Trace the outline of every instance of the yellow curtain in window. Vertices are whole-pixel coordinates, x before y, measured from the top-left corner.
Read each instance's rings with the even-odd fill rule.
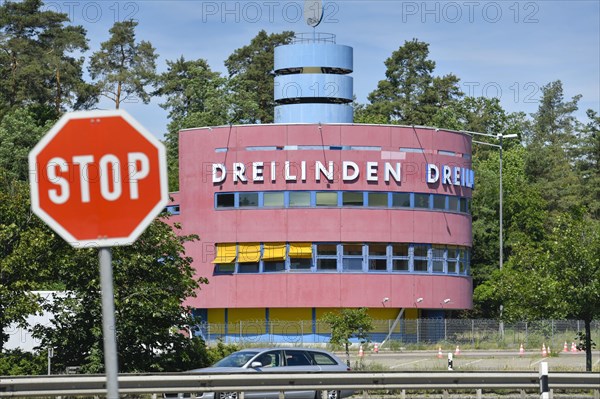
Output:
[[[217,264],[223,264],[234,263],[236,256],[236,243],[216,243],[217,251],[217,255],[215,259],[214,259],[212,263]]]
[[[312,243],[290,243],[289,258],[312,258]]]
[[[245,244],[239,244],[238,262],[244,263],[253,262],[258,262],[260,258],[260,243],[247,243]]]
[[[281,261],[285,260],[286,251],[286,247],[285,243],[265,243],[263,246],[263,254],[262,259],[266,261]]]

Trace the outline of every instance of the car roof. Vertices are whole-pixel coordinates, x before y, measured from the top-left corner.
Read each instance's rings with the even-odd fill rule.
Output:
[[[329,354],[331,354],[332,353],[326,350],[314,348],[294,347],[264,347],[260,348],[247,348],[241,349],[235,352],[261,352],[275,350],[298,350],[311,351]]]

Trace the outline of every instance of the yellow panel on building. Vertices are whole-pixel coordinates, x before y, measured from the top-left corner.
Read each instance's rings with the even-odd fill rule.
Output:
[[[271,334],[293,335],[302,335],[312,333],[313,324],[312,321],[312,308],[269,308],[269,315]]]
[[[209,323],[214,324],[224,324],[225,322],[225,310],[223,309],[208,309],[207,312],[207,318]]]
[[[235,309],[228,309],[228,332],[231,334],[243,334],[245,339],[249,339],[253,335],[265,333],[265,326],[266,314],[264,308],[239,308]]]
[[[269,321],[275,321],[312,321],[312,308],[269,308]]]

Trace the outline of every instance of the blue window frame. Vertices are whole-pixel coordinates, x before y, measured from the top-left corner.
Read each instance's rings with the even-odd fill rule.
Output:
[[[293,272],[341,272],[350,273],[375,272],[384,273],[388,272],[397,273],[428,273],[458,275],[470,275],[470,248],[433,244],[386,243],[312,243],[312,257],[306,258],[290,258],[289,242],[286,251],[287,256],[284,260],[266,261],[261,259],[257,262],[236,262],[225,264],[215,264],[214,274],[229,274]],[[262,255],[264,250],[260,243]]]
[[[252,208],[250,209],[285,209],[303,207],[341,207],[358,208],[362,207],[394,209],[401,208],[427,210],[437,210],[470,214],[470,199],[451,195],[420,193],[396,192],[324,191],[267,191],[260,192],[215,193],[214,207],[219,210]]]

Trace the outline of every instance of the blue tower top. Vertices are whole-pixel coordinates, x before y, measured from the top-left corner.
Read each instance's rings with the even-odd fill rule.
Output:
[[[335,35],[323,33],[297,34],[291,44],[276,47],[274,55],[275,89],[274,99],[276,103],[275,112],[275,123],[353,123],[353,109],[351,105],[353,98],[353,78],[349,75],[353,70],[353,47],[335,44]]]

